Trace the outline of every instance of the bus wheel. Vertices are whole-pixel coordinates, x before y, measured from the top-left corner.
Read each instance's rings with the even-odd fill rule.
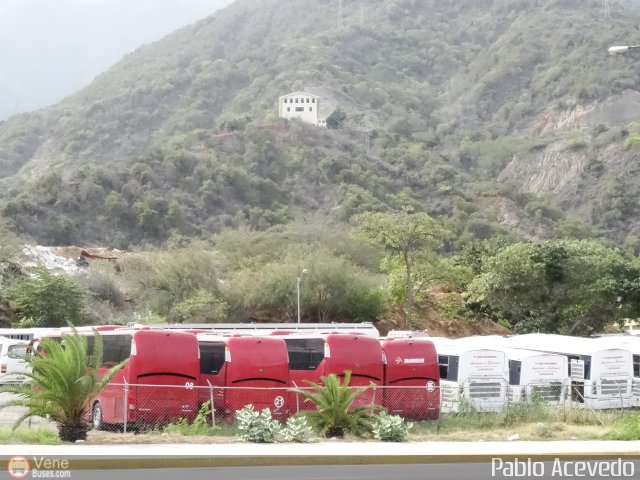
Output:
[[[92,413],[92,425],[95,430],[106,430],[106,426],[103,420],[103,414],[100,402],[96,402],[93,408]]]

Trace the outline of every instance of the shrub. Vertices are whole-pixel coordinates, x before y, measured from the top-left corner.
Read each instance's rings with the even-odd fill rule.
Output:
[[[179,421],[169,424],[164,427],[164,432],[169,433],[176,433],[187,436],[198,435],[211,435],[216,429],[209,422],[212,413],[209,400],[203,404],[202,404],[194,421],[190,423],[185,419],[180,419]]]
[[[535,397],[529,400],[524,400],[510,404],[505,414],[504,423],[507,426],[512,426],[517,424],[528,423],[535,421],[539,421],[546,420],[549,416],[549,409],[547,404],[539,398]]]
[[[624,147],[626,150],[637,149],[640,145],[640,136],[633,134],[626,138],[626,139],[624,143]]]
[[[192,296],[175,305],[168,315],[168,320],[180,323],[213,323],[222,321],[226,319],[228,312],[228,307],[226,303],[222,301],[210,292],[203,290],[197,292]]]
[[[402,417],[394,415],[390,415],[385,412],[381,412],[373,429],[374,437],[382,441],[397,442],[405,441],[408,435],[409,429],[413,427],[412,423],[407,423]]]
[[[282,431],[283,439],[288,442],[299,442],[301,443],[308,442],[311,438],[313,434],[313,429],[308,423],[306,417],[302,416],[288,418],[286,425]]]
[[[120,290],[113,280],[109,276],[102,272],[94,270],[87,272],[81,271],[82,274],[76,275],[76,279],[79,285],[87,289],[92,297],[101,301],[110,303],[115,309],[123,309],[126,304],[125,296]]]
[[[17,280],[7,292],[7,297],[17,303],[21,319],[31,319],[32,326],[51,327],[65,326],[69,321],[73,324],[81,323],[85,292],[74,280],[62,275],[55,275],[42,265],[33,270],[34,275]]]
[[[241,432],[240,438],[245,441],[249,441],[257,443],[273,443],[276,439],[277,435],[281,432],[281,426],[279,422],[272,419],[270,410],[267,407],[260,412],[253,410],[253,405],[249,404],[243,408],[236,411],[236,419],[238,423],[238,427]]]

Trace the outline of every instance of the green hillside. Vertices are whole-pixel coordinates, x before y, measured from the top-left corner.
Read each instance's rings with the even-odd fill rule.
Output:
[[[0,123],[0,161],[2,212],[19,230],[49,244],[96,243],[121,247],[165,241],[171,234],[204,235],[242,226],[260,230],[305,218],[316,211],[344,222],[360,212],[396,210],[408,204],[444,220],[455,233],[457,244],[510,232],[526,238],[603,236],[636,249],[640,232],[636,200],[640,184],[634,177],[640,134],[633,108],[640,100],[627,92],[639,87],[640,56],[607,56],[608,45],[635,41],[640,13],[631,2],[613,4],[611,18],[605,18],[600,0],[464,0],[441,2],[422,0],[341,1],[289,0],[240,0],[217,14],[130,54],[84,89],[53,107]],[[327,130],[277,119],[277,96],[297,90],[317,91],[347,115],[341,129]],[[369,149],[363,131],[371,132]]]

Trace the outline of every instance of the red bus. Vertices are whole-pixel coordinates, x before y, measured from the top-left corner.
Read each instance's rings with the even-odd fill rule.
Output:
[[[400,415],[404,418],[418,420],[439,418],[440,409],[440,393],[439,388],[440,380],[438,358],[433,342],[423,339],[399,338],[388,338],[379,340],[386,357],[384,379],[384,388],[382,404],[390,414]]]
[[[164,424],[176,421],[182,418],[194,419],[198,409],[198,395],[195,387],[199,381],[199,350],[196,335],[177,331],[145,330],[110,330],[100,333],[103,343],[103,358],[101,368],[103,372],[128,358],[130,362],[120,370],[92,403],[91,408],[91,420],[94,428],[98,430],[112,426],[125,424],[130,425]],[[87,336],[89,353],[93,345],[93,333],[84,331],[79,333]],[[51,338],[61,338],[59,334]]]
[[[235,411],[249,404],[253,405],[256,410],[270,409],[274,418],[284,418],[289,395],[289,370],[286,344],[282,338],[250,336],[224,336],[209,334],[197,334],[200,350],[200,386],[213,388],[200,388],[200,403],[213,400],[216,414],[228,419],[232,419]]]
[[[320,383],[320,377],[334,374],[343,377],[346,370],[351,370],[351,377],[350,386],[357,386],[383,385],[384,372],[382,347],[379,340],[362,334],[331,333],[324,335],[319,334],[309,335],[291,335],[279,337],[286,342],[289,358],[289,367],[290,385],[295,388],[305,388],[309,387],[308,381]],[[370,389],[357,398],[355,405],[373,404],[381,404],[382,398],[376,398],[376,393],[374,389]],[[311,404],[298,399],[299,409],[308,409],[312,408]]]

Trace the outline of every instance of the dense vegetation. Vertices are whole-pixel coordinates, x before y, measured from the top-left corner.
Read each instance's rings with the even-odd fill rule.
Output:
[[[615,6],[612,18],[603,18],[600,1],[459,0],[454,2],[388,0],[365,3],[345,0],[340,23],[338,1],[265,0],[261,2],[238,0],[232,7],[129,55],[86,88],[57,106],[0,124],[0,171],[3,175],[4,214],[22,231],[45,243],[62,244],[96,242],[120,247],[165,241],[173,230],[185,235],[207,235],[229,228],[264,229],[300,218],[307,212],[321,210],[343,220],[363,211],[398,210],[408,203],[449,220],[460,239],[486,238],[503,231],[499,221],[508,215],[518,217],[516,232],[529,238],[604,235],[637,248],[635,182],[617,175],[632,168],[635,132],[626,119],[613,118],[592,130],[539,127],[545,116],[584,108],[638,84],[634,59],[606,57],[606,46],[633,37],[638,12],[631,3]],[[347,115],[342,129],[325,131],[296,124],[277,126],[275,101],[283,92],[320,87],[325,98]],[[560,150],[579,157],[582,173],[565,181],[562,190],[537,190],[528,186],[532,168],[543,154]],[[516,173],[496,179],[507,164],[517,159]],[[370,149],[366,145],[363,130],[370,131]]]
[[[451,230],[424,213],[404,211],[391,214],[367,213],[357,217],[350,232],[328,222],[308,223],[267,232],[227,231],[208,242],[180,239],[162,248],[121,254],[117,261],[96,260],[70,277],[50,274],[46,269],[5,268],[3,296],[4,323],[37,326],[58,326],[67,318],[83,323],[171,322],[180,323],[236,322],[296,322],[297,312],[296,278],[300,277],[300,309],[303,322],[375,322],[385,319],[384,328],[426,328],[425,314],[448,323],[463,322],[472,327],[480,319],[490,319],[516,332],[543,331],[581,335],[618,328],[625,319],[640,315],[640,259],[623,250],[612,248],[592,240],[553,240],[540,243],[513,242],[497,237],[454,249]],[[1,265],[16,265],[9,259]]]

